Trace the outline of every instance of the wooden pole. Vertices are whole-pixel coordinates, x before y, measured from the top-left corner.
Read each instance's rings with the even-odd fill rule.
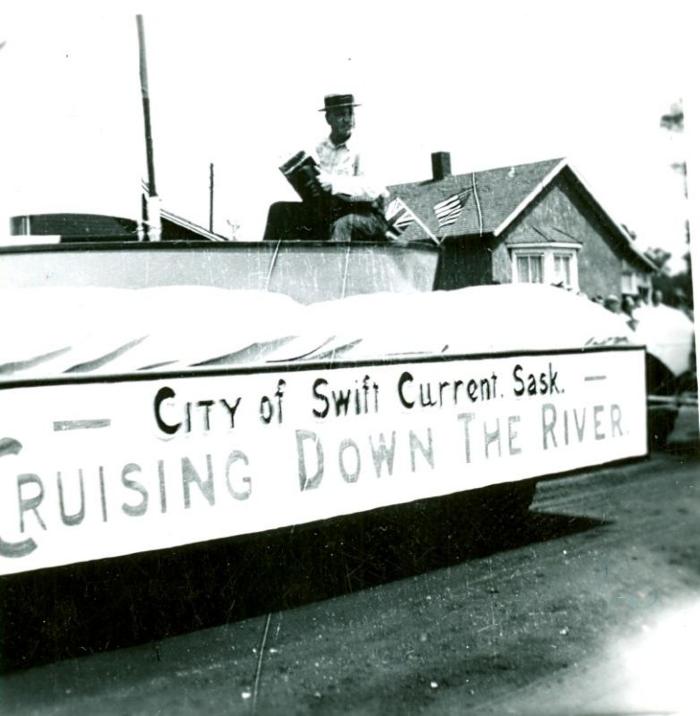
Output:
[[[213,233],[213,226],[214,204],[214,164],[210,162],[209,183],[209,231]]]
[[[146,146],[149,196],[147,204],[147,238],[151,241],[159,241],[161,237],[161,222],[159,202],[156,187],[154,158],[150,111],[150,101],[148,85],[144,24],[142,15],[136,15],[139,46],[139,65]]]

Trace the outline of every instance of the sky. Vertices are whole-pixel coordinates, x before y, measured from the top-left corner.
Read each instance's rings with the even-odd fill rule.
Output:
[[[0,94],[3,98],[0,181],[1,215],[76,210],[139,217],[141,179],[146,173],[135,14],[144,14],[157,186],[164,207],[207,227],[209,222],[209,163],[215,170],[214,230],[229,237],[235,224],[239,239],[261,239],[269,203],[295,197],[277,167],[298,150],[312,148],[328,131],[320,108],[325,94],[353,92],[358,102],[356,135],[375,174],[387,184],[429,179],[431,151],[450,151],[455,174],[565,156],[614,219],[635,231],[640,248],[659,246],[673,252],[676,269],[686,248],[684,222],[687,212],[681,175],[669,165],[687,158],[687,135],[663,131],[658,120],[679,99],[688,107],[692,43],[691,0],[635,1],[466,0],[321,2],[314,0],[240,2],[154,3],[8,2],[0,12]]]

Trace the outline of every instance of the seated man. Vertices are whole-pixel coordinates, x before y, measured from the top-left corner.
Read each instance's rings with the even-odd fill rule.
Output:
[[[385,188],[374,183],[364,175],[359,153],[350,140],[355,125],[354,110],[355,105],[353,95],[327,95],[324,100],[324,109],[326,120],[331,128],[330,136],[318,144],[316,151],[318,198],[302,203],[278,202],[271,207],[264,239],[303,238],[342,241],[384,239],[389,226],[383,214],[383,203],[388,194]]]

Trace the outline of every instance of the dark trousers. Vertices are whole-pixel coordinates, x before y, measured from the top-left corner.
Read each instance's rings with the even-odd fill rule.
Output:
[[[270,206],[263,240],[315,240],[340,242],[370,240],[384,240],[388,224],[381,211],[370,204],[353,204],[315,205],[299,202],[277,202]]]

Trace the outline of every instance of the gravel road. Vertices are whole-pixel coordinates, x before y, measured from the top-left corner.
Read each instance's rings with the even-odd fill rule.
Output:
[[[327,541],[323,559],[310,569],[301,550],[288,555],[283,592],[261,598],[257,616],[243,618],[232,603],[231,621],[165,639],[13,671],[0,676],[0,701],[2,714],[337,714],[510,714],[700,713],[696,671],[700,626],[700,463],[696,442],[687,442],[696,431],[697,412],[679,421],[682,441],[646,460],[540,483],[530,513],[516,530],[495,529],[480,537],[447,525],[425,525],[435,514],[418,513],[414,525],[391,525]],[[248,578],[255,581],[255,567],[248,565]]]

